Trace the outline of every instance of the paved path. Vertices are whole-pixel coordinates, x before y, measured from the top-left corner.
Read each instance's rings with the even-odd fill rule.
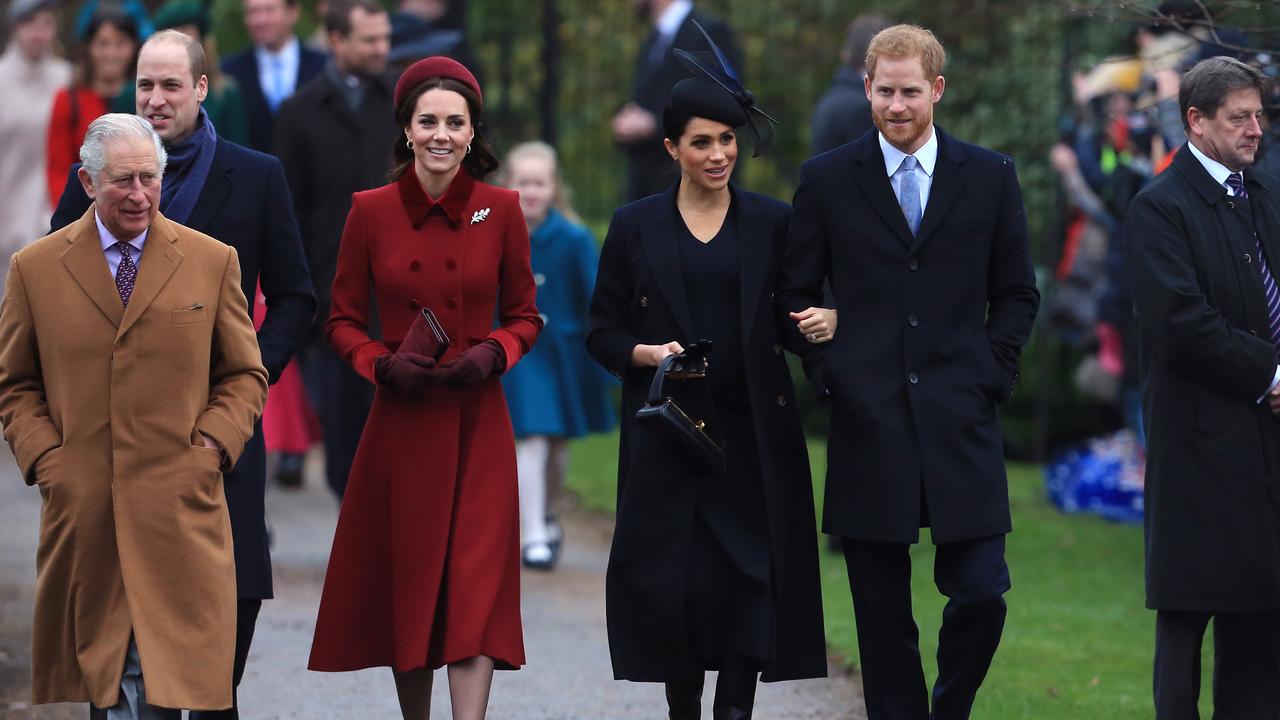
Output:
[[[497,720],[651,720],[665,715],[661,686],[613,681],[604,632],[603,578],[610,532],[608,521],[581,513],[569,513],[567,551],[561,566],[553,573],[524,572],[522,594],[528,665],[520,671],[496,674],[488,716]],[[390,672],[385,669],[336,674],[311,673],[305,667],[337,508],[310,468],[308,487],[296,492],[271,491],[267,500],[275,538],[276,599],[265,603],[240,696],[245,720],[304,718],[383,719],[399,717]],[[80,706],[28,707],[29,631],[40,494],[23,484],[6,450],[0,452],[0,718],[83,719],[88,713]],[[833,679],[760,685],[755,717],[759,720],[865,718],[854,679],[837,674]],[[449,718],[445,675],[437,672],[433,718]],[[709,718],[714,674],[708,680],[704,717]]]

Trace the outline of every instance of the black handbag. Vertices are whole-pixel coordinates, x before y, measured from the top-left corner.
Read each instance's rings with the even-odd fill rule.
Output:
[[[663,435],[666,441],[699,468],[713,474],[725,473],[727,461],[725,451],[704,431],[704,422],[694,420],[681,410],[671,398],[663,393],[664,381],[669,371],[688,360],[684,355],[670,354],[663,359],[653,379],[648,398],[644,405],[635,415],[636,421],[642,425],[651,427]]]

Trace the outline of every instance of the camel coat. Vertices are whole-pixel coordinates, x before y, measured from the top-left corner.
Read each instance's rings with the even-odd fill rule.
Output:
[[[231,705],[236,612],[236,591],[232,539],[221,477],[239,456],[265,403],[267,380],[240,281],[235,249],[157,215],[150,226],[129,307],[124,309],[102,249],[92,207],[80,220],[30,245],[12,256],[0,323],[0,423],[26,481],[38,486],[43,498],[33,638],[33,700],[37,703],[90,701],[101,708],[115,705],[129,636],[136,637],[150,704],[171,708],[224,709]],[[200,445],[200,431],[225,448],[225,457]]]

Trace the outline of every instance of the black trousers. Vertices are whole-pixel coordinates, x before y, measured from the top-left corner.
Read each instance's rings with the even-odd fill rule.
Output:
[[[235,653],[233,675],[233,707],[227,710],[217,711],[194,711],[189,714],[189,720],[238,720],[238,687],[242,680],[262,603],[261,599],[240,599],[237,604],[237,621]]]
[[[300,367],[309,398],[319,418],[323,435],[327,484],[340,500],[343,496],[361,435],[372,404],[373,389],[370,383],[352,369],[324,340],[308,345],[299,355]]]
[[[1273,719],[1280,717],[1280,613],[1218,613],[1170,611],[1162,610],[1157,612],[1153,687],[1157,720],[1196,720],[1200,717],[1197,706],[1201,682],[1201,647],[1208,622],[1212,616],[1214,627],[1214,659],[1213,692],[1215,720]]]
[[[1004,557],[1005,537],[1001,536],[938,545],[934,569],[935,585],[948,598],[939,635],[938,661],[939,673],[933,691],[932,714],[920,656],[918,631],[912,612],[910,544],[872,543],[845,538],[843,544],[856,620],[868,720],[955,720],[967,717],[999,643],[1006,614],[1004,594],[1011,585]]]

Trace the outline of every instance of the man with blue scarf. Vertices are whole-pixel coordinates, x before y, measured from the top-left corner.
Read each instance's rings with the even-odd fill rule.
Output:
[[[283,169],[277,159],[221,139],[200,105],[209,90],[203,46],[181,33],[169,29],[153,35],[140,49],[137,67],[137,114],[147,119],[164,143],[168,154],[159,208],[167,218],[211,236],[236,248],[241,265],[242,289],[247,298],[254,298],[259,283],[269,309],[257,335],[262,357],[272,383],[279,377],[309,326],[316,301]],[[237,579],[238,609],[234,683],[240,683],[262,600],[273,596],[264,504],[266,455],[260,424],[234,469],[225,476],[225,488],[232,525]],[[71,172],[51,222],[54,231],[82,217],[91,203],[76,177],[77,165]],[[192,720],[239,718],[235,707],[228,711],[192,713]]]

